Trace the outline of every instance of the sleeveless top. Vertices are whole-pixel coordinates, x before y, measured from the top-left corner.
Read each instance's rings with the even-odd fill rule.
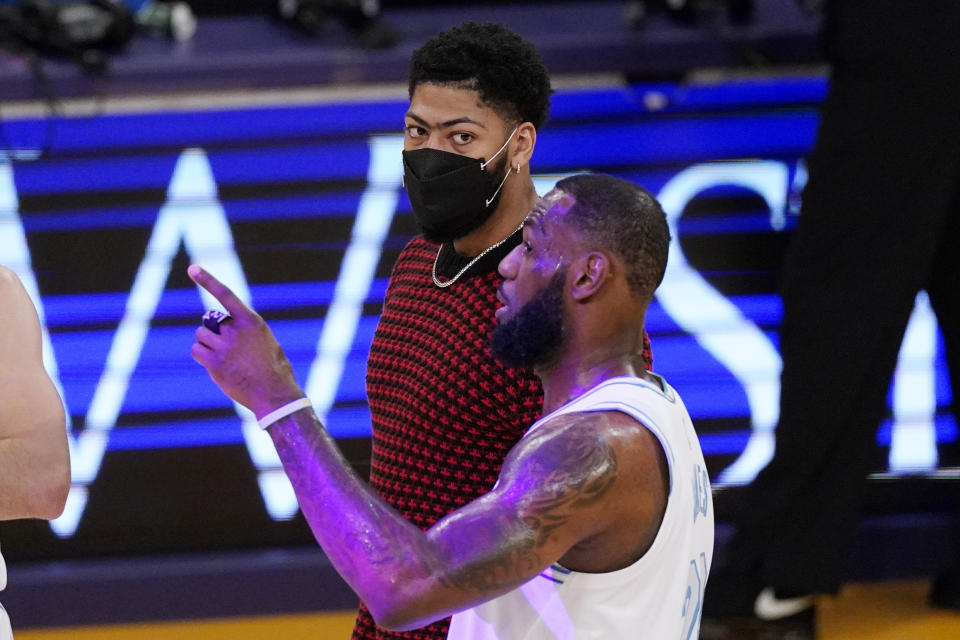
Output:
[[[554,564],[533,579],[509,593],[453,616],[449,640],[549,640],[647,638],[654,640],[693,639],[698,637],[703,594],[713,555],[714,521],[709,481],[702,452],[689,415],[676,391],[660,378],[663,388],[640,378],[622,377],[609,379],[535,423],[530,431],[551,418],[566,413],[592,411],[621,411],[638,420],[658,438],[668,461],[670,484],[665,514],[652,546],[639,560],[624,569],[605,573],[580,573]]]

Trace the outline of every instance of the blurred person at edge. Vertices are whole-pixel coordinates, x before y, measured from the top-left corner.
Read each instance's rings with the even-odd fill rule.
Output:
[[[5,267],[0,266],[0,389],[0,521],[28,518],[54,519],[62,513],[70,486],[70,463],[63,405],[57,392],[43,365],[41,329],[36,311],[25,289],[15,274]],[[0,640],[10,640],[12,636],[10,618],[0,604]],[[6,567],[0,555],[0,591],[6,586]]]
[[[944,338],[953,399],[953,415],[960,417],[960,135],[960,6],[955,0],[934,0],[919,3],[896,0],[828,0],[823,33],[832,70],[797,226],[782,271],[784,312],[780,341],[783,364],[779,419],[774,457],[749,486],[720,490],[715,498],[719,520],[733,522],[735,531],[730,548],[716,567],[703,612],[708,619],[748,617],[783,627],[794,621],[814,627],[814,594],[835,593],[842,584],[848,556],[865,498],[868,474],[876,467],[876,432],[887,410],[887,396],[908,321],[920,291],[926,291]],[[960,610],[960,574],[956,563],[935,578],[930,601],[936,606]],[[958,442],[940,442],[941,452]]]

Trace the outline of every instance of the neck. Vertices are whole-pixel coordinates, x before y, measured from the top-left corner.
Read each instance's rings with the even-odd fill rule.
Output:
[[[599,355],[589,362],[572,358],[566,358],[546,369],[537,368],[537,373],[541,380],[544,392],[543,413],[545,415],[555,410],[606,380],[617,376],[638,376],[637,371],[634,366],[634,355],[625,353]]]
[[[607,379],[620,376],[632,376],[646,379],[660,386],[658,378],[645,370],[642,359],[643,329],[641,324],[638,329],[624,330],[609,336],[584,342],[579,340],[576,331],[570,337],[571,343],[564,351],[564,355],[555,362],[536,367],[536,373],[540,377],[544,391],[543,414],[551,412],[581,395]]]
[[[509,176],[496,210],[482,226],[467,235],[453,241],[454,248],[459,254],[469,257],[474,257],[492,245],[511,235],[523,221],[538,199],[531,179],[523,173]],[[509,182],[515,179],[519,182],[525,178],[525,183],[517,185],[508,190]]]

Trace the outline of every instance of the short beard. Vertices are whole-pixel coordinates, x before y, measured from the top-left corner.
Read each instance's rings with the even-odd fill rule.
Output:
[[[464,237],[479,228],[489,220],[498,205],[504,189],[500,188],[490,205],[486,207],[483,213],[455,231],[449,232],[439,232],[435,230],[428,230],[421,227],[420,230],[426,240],[436,244],[444,244]],[[485,171],[488,175],[488,192],[493,194],[503,182],[509,169],[506,155],[490,167],[491,171]]]
[[[495,358],[508,367],[525,368],[531,369],[552,362],[562,350],[566,336],[563,307],[563,294],[566,270],[553,275],[547,286],[535,295],[511,318],[495,327],[491,335],[490,344],[491,351]]]

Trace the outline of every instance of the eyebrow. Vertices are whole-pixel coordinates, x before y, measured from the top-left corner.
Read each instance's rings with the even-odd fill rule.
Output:
[[[529,228],[538,232],[542,233],[543,225],[543,219],[542,212],[538,212],[534,210],[531,210],[523,221],[522,228]]]
[[[465,116],[446,121],[440,124],[440,128],[446,128],[464,123],[473,124],[482,128],[486,129],[485,124],[468,117]],[[405,117],[409,118],[424,126],[431,126],[428,122],[414,113],[408,111],[405,115]]]

